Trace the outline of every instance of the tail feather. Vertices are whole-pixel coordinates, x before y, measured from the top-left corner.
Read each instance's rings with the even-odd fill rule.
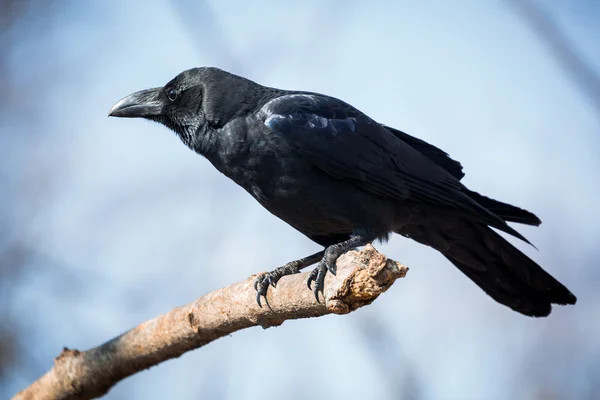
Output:
[[[468,221],[462,223],[442,232],[448,242],[443,248],[437,247],[453,264],[490,296],[498,302],[516,311],[528,316],[543,317],[550,314],[552,304],[575,304],[577,299],[568,289],[528,257],[490,228],[486,226]],[[423,230],[424,234],[416,237],[411,235],[410,237],[426,245],[433,245],[428,239],[427,230]]]
[[[473,191],[467,190],[467,194],[474,200],[482,206],[503,219],[508,222],[514,222],[529,225],[538,226],[541,224],[541,220],[534,214],[528,211],[515,206],[492,199]]]

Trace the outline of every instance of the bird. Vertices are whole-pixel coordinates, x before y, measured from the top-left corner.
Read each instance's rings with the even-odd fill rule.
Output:
[[[326,273],[336,274],[336,260],[347,251],[377,241],[385,241],[394,233],[435,249],[498,303],[526,316],[545,317],[551,313],[552,305],[573,305],[577,299],[566,287],[493,229],[532,244],[507,222],[538,226],[542,223],[536,215],[524,209],[487,197],[467,188],[460,180],[464,177],[463,166],[439,148],[402,131],[376,121],[343,100],[316,92],[280,89],[266,86],[215,67],[198,67],[181,72],[164,86],[138,91],[123,98],[110,109],[109,116],[125,118],[141,118],[160,123],[172,130],[186,146],[208,160],[217,170],[243,188],[269,212],[321,246],[323,250],[259,275],[254,283],[258,305],[262,306],[261,297],[266,300],[269,286],[275,287],[281,278],[316,264],[308,276],[307,285],[318,301],[323,292]]]

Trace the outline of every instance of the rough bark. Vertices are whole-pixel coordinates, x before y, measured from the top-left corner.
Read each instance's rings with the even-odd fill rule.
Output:
[[[396,279],[405,276],[408,268],[382,255],[369,245],[362,251],[350,251],[337,261],[337,276],[328,274],[325,283],[324,302],[317,303],[312,292],[306,286],[308,272],[285,277],[280,280],[276,288],[269,288],[268,299],[269,307],[259,308],[255,299],[256,293],[253,287],[254,275],[245,281],[228,286],[205,295],[187,305],[176,308],[165,314],[143,323],[129,331],[97,347],[84,351],[65,348],[55,360],[54,367],[30,386],[17,394],[13,399],[88,399],[102,396],[119,381],[135,373],[204,345],[221,337],[242,329],[254,326],[270,327],[280,325],[287,320],[322,316],[329,314],[345,314],[372,302],[392,285]]]

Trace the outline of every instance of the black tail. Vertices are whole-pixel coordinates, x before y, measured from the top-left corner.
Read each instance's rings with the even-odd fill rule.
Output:
[[[465,189],[466,193],[474,200],[482,206],[503,219],[508,222],[515,222],[530,225],[538,226],[541,224],[541,220],[534,214],[528,211],[515,206],[492,199],[478,193]]]
[[[541,317],[549,315],[551,311],[551,304],[576,304],[576,298],[569,290],[533,261],[489,227],[467,221],[448,230],[437,232],[437,237],[428,239],[427,230],[423,231],[423,235],[412,238],[422,243],[437,248],[447,258],[491,297],[514,310],[528,316]],[[440,243],[439,232],[446,239]]]

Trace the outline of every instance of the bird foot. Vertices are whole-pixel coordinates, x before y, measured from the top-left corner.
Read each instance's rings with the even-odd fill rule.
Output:
[[[256,297],[256,301],[262,309],[261,298],[263,296],[268,307],[268,301],[266,296],[269,286],[276,287],[278,281],[284,276],[298,273],[301,271],[298,267],[297,262],[291,262],[270,272],[265,273],[261,274],[255,279],[254,283],[254,287],[257,292]]]
[[[357,234],[345,241],[337,244],[331,245],[322,251],[311,255],[302,259],[293,261],[270,272],[259,275],[254,282],[254,287],[257,292],[256,299],[258,304],[262,309],[261,298],[263,296],[268,307],[268,302],[266,297],[269,286],[276,287],[278,281],[284,276],[299,273],[301,269],[318,262],[318,266],[311,272],[307,281],[308,288],[313,291],[317,302],[320,302],[319,297],[319,291],[324,295],[324,283],[325,277],[328,271],[336,276],[336,261],[345,252],[355,247],[363,245],[370,242],[373,238]],[[314,281],[314,288],[311,286]]]
[[[320,291],[324,298],[324,282],[327,271],[331,272],[334,275],[336,275],[336,267],[335,260],[332,262],[328,262],[328,257],[324,257],[315,269],[311,272],[307,281],[307,285],[309,289],[313,291],[316,301],[320,303],[319,296]],[[314,288],[311,286],[314,281]]]

